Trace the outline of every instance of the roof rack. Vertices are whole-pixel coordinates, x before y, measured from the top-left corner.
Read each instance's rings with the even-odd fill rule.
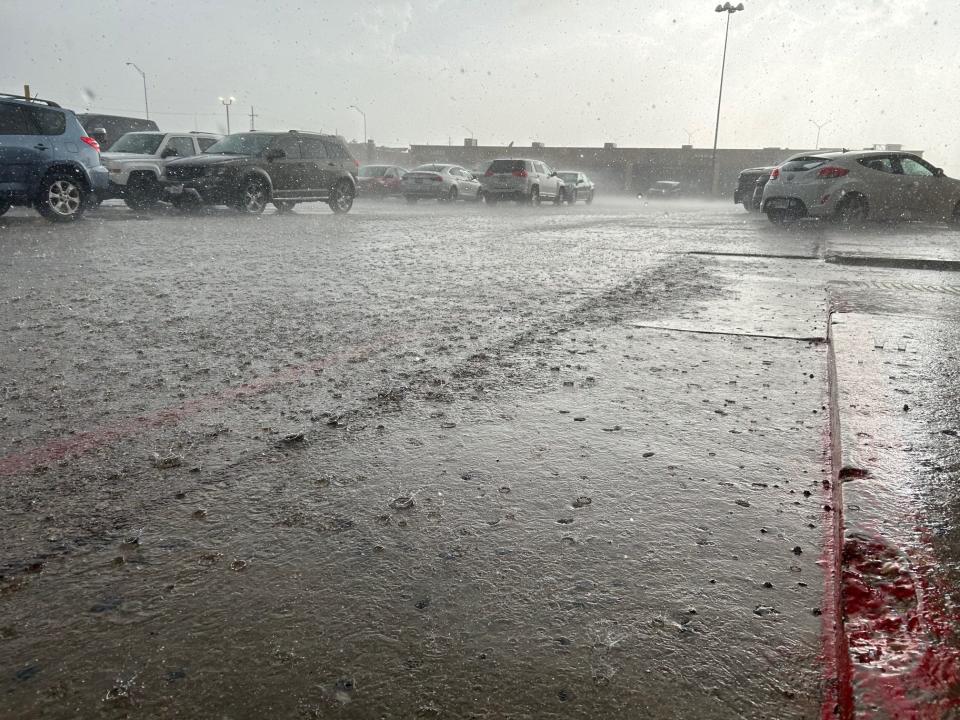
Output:
[[[61,106],[56,102],[33,97],[29,97],[22,95],[4,93],[0,93],[0,97],[22,100],[30,102],[41,103],[53,107],[60,108]]]

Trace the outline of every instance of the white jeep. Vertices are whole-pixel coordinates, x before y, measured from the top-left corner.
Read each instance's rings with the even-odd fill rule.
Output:
[[[162,181],[166,164],[169,160],[197,155],[221,139],[220,135],[199,132],[179,133],[147,132],[130,132],[118,139],[107,151],[101,154],[101,162],[109,170],[109,189],[101,195],[101,199],[122,198],[131,209],[144,209],[154,206],[163,196]]]

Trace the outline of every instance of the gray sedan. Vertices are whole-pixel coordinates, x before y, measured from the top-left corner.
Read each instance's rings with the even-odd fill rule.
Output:
[[[484,192],[481,184],[471,172],[460,166],[449,164],[426,164],[417,167],[404,175],[401,181],[401,192],[409,203],[415,203],[420,199],[434,199],[451,202],[459,199],[482,202],[484,198]]]

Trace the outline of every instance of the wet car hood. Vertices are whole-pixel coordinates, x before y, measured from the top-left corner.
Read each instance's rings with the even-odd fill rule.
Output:
[[[100,159],[104,162],[142,161],[147,160],[158,160],[157,156],[148,154],[144,154],[117,152],[103,152]]]
[[[222,154],[201,154],[185,158],[180,158],[169,163],[168,167],[174,167],[186,165],[197,166],[205,166],[240,161],[248,161],[256,156],[248,155]]]

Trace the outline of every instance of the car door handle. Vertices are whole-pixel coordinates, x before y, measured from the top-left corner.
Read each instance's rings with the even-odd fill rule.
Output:
[[[38,150],[45,151],[48,147],[42,143],[37,144],[33,147]]]

